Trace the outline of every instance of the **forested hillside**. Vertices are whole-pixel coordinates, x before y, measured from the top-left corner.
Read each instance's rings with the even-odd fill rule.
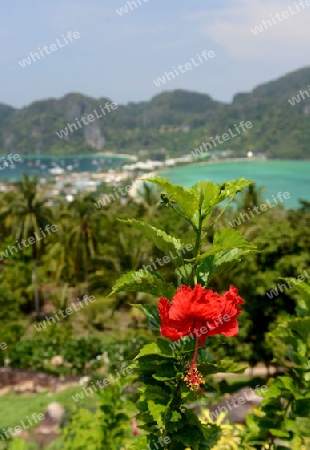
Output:
[[[107,102],[113,102],[106,98],[95,99],[76,93],[69,94],[60,99],[49,99],[35,102],[21,109],[15,109],[7,105],[0,105],[0,153],[18,152],[22,154],[56,154],[91,153],[104,150],[113,150],[120,152],[135,153],[139,150],[147,150],[149,155],[158,148],[166,148],[172,157],[188,153],[203,142],[207,142],[210,138],[224,133],[242,120],[253,122],[253,128],[233,139],[218,146],[219,150],[230,148],[236,151],[236,155],[243,155],[250,150],[275,158],[306,159],[309,154],[308,144],[310,136],[310,100],[306,94],[292,105],[288,100],[297,96],[300,90],[309,92],[310,68],[304,68],[276,80],[257,87],[250,93],[240,93],[235,95],[232,103],[226,104],[213,100],[209,95],[179,90],[161,93],[149,101],[120,105],[109,113],[105,108],[106,115],[102,115],[101,110]],[[87,124],[82,124],[60,138],[56,133],[81,119],[95,112],[103,116]]]

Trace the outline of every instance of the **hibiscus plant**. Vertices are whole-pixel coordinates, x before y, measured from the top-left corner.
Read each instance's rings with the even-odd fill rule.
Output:
[[[183,252],[184,244],[179,238],[174,237],[142,220],[131,219],[124,221],[141,232],[166,255],[174,255],[171,262],[175,265],[175,283],[166,282],[160,274],[152,270],[141,270],[125,274],[118,280],[113,288],[112,294],[123,291],[149,293],[159,298],[158,305],[134,305],[143,310],[154,333],[154,341],[141,348],[136,358],[140,395],[137,405],[139,412],[137,416],[138,427],[146,432],[140,435],[135,444],[135,449],[204,450],[212,449],[220,437],[220,428],[215,424],[202,424],[194,411],[186,406],[196,400],[198,395],[205,396],[215,391],[209,376],[218,372],[229,372],[242,373],[246,366],[227,360],[216,360],[207,347],[207,341],[212,335],[220,334],[228,337],[238,335],[237,317],[241,311],[242,300],[236,287],[232,286],[222,295],[209,289],[208,285],[214,276],[229,269],[244,256],[257,251],[256,246],[250,243],[236,229],[219,227],[219,220],[236,195],[252,183],[242,178],[221,184],[214,184],[208,181],[200,182],[190,188],[173,185],[165,178],[156,176],[146,179],[162,188],[161,203],[172,211],[172,220],[186,220],[191,226],[193,233],[192,250],[191,254]],[[221,202],[225,203],[222,208],[217,208]]]

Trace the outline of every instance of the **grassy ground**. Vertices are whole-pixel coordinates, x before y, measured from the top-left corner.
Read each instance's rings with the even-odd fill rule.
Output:
[[[48,392],[38,393],[34,395],[29,395],[23,396],[13,393],[13,392],[0,396],[0,410],[2,413],[0,417],[0,430],[5,428],[18,426],[23,419],[26,424],[26,418],[34,413],[43,413],[51,402],[59,402],[65,409],[70,410],[75,403],[72,398],[72,396],[81,391],[81,387],[75,386],[58,393],[52,395]],[[227,382],[219,384],[221,394],[228,393],[232,393],[246,386],[254,388],[258,385],[264,385],[266,380],[259,378],[240,377],[240,379],[227,379]],[[91,407],[96,405],[96,398],[90,397],[85,397],[84,400],[79,402],[79,406],[86,406]]]
[[[53,402],[59,402],[64,408],[69,410],[75,404],[71,396],[81,391],[81,387],[78,386],[67,388],[66,390],[52,395],[48,392],[38,393],[34,395],[21,396],[14,393],[8,393],[0,397],[0,409],[1,413],[0,420],[0,430],[4,428],[19,426],[22,420],[26,423],[26,417],[34,413],[44,413],[48,405]],[[79,406],[85,405],[88,406],[95,406],[96,402],[95,398],[87,397],[85,399],[79,402]]]

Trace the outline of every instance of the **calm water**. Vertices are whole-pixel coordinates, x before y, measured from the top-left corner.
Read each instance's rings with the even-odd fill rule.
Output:
[[[21,179],[23,173],[30,175],[38,174],[42,178],[51,177],[49,170],[57,168],[63,169],[67,173],[78,172],[107,172],[110,168],[117,169],[122,163],[130,161],[128,158],[115,156],[94,154],[92,155],[88,155],[54,156],[47,156],[43,155],[33,156],[26,156],[20,155],[22,161],[13,161],[14,165],[7,166],[0,171],[0,180],[6,180],[13,181]],[[4,168],[4,163],[2,159],[0,165]],[[4,160],[8,161],[6,156]]]
[[[168,177],[175,184],[191,186],[198,181],[207,180],[217,183],[243,177],[249,180],[254,180],[259,187],[265,187],[262,198],[272,200],[272,195],[276,196],[278,192],[289,192],[291,198],[285,201],[285,207],[295,208],[299,206],[298,197],[310,201],[310,161],[246,161],[244,162],[225,162],[213,164],[203,164],[179,167],[171,170],[162,171],[161,175]],[[88,171],[93,172],[106,172],[111,168],[117,169],[121,164],[128,161],[128,159],[115,156],[101,155],[96,154],[92,155],[52,156],[21,156],[22,162],[14,161],[14,167],[9,166],[0,171],[0,179],[16,180],[21,178],[23,172],[31,175],[38,174],[42,177],[52,176],[48,170],[58,167],[64,169],[67,173]]]
[[[167,171],[160,172],[162,176],[166,176],[172,182],[176,184],[190,186],[199,181],[208,180],[217,183],[243,177],[249,180],[255,181],[258,187],[266,187],[261,198],[272,200],[272,195],[276,196],[278,192],[289,192],[291,197],[284,202],[285,207],[295,208],[299,206],[298,197],[310,201],[310,161],[246,161],[244,162],[226,162],[214,164],[209,164],[193,166],[184,166]]]

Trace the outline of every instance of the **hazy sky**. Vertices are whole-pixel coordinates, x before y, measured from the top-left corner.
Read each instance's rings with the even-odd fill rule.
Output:
[[[207,93],[217,100],[230,101],[235,93],[252,90],[256,85],[309,65],[310,5],[298,11],[294,1],[254,0],[136,0],[138,6],[120,16],[115,10],[128,3],[124,0],[16,0],[9,2],[1,1],[1,16],[0,35],[2,50],[0,54],[0,102],[19,107],[40,99],[60,97],[69,92],[78,92],[95,97],[107,96],[121,105],[130,101],[148,100],[159,92],[178,88]],[[215,52],[215,57],[184,73],[159,88],[152,81],[174,67],[189,62],[204,50]],[[23,68],[18,63],[41,48],[55,44],[57,39],[64,47],[51,51],[39,60]],[[271,14],[275,23],[256,35],[250,30],[264,20],[269,19]],[[66,35],[70,31],[80,33],[80,37],[65,45],[62,35]],[[288,10],[288,16],[280,22],[275,15]]]

